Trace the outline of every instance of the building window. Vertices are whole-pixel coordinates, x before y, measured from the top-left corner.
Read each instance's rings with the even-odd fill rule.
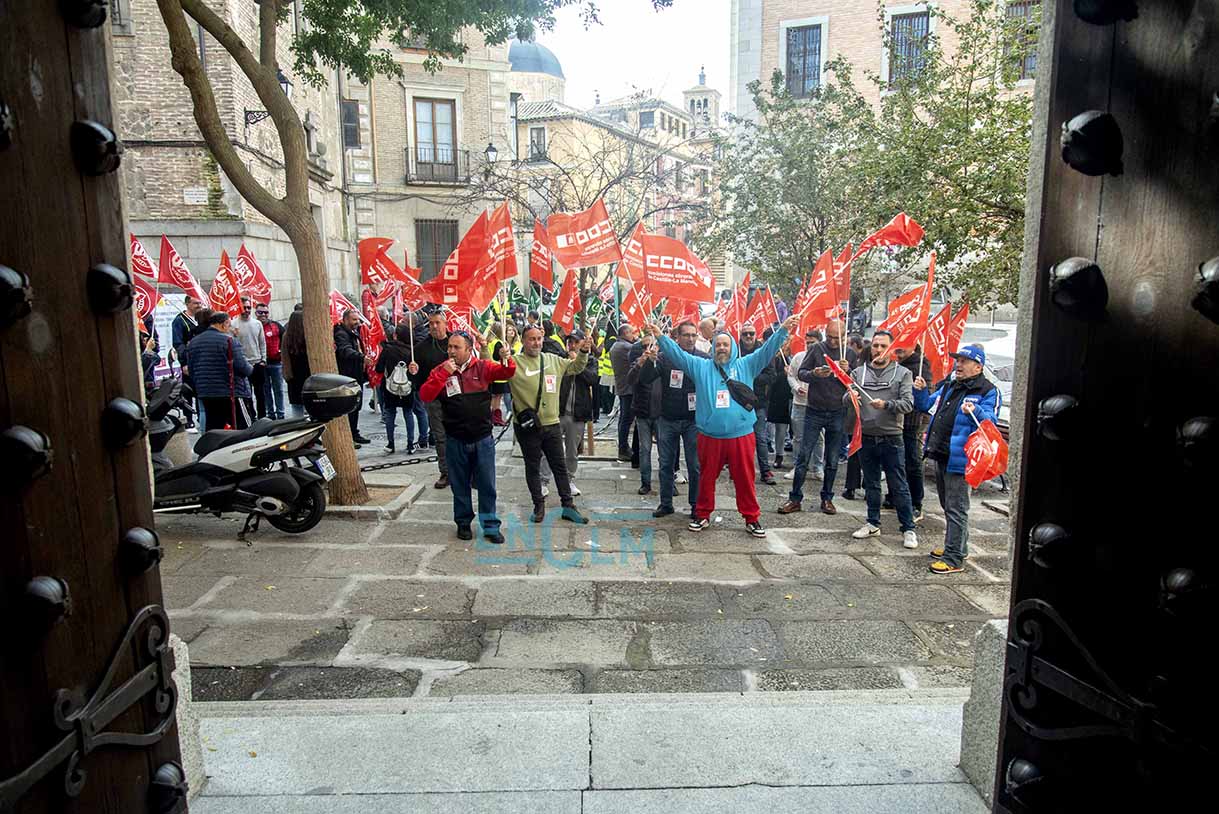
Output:
[[[359,148],[361,144],[359,113],[359,101],[345,99],[340,101],[341,113],[342,139],[344,149],[352,149]]]
[[[786,78],[787,90],[794,98],[807,98],[819,87],[822,58],[822,29],[820,25],[809,25],[789,28],[786,32]]]
[[[416,162],[420,165],[438,164],[449,165],[456,165],[455,134],[455,104],[454,100],[414,99]]]
[[[639,115],[639,125],[641,129],[646,128],[651,128],[655,127],[654,120],[655,115],[653,111],[642,111]]]
[[[1020,81],[1034,78],[1037,58],[1036,50],[1040,17],[1041,0],[1010,0],[1007,5],[1006,12],[1010,27],[1009,31],[1017,52],[1014,64],[1016,75]]]
[[[675,187],[679,192],[683,190],[684,176],[683,170],[684,165],[678,161],[675,166]]]
[[[134,34],[131,17],[129,0],[109,0],[110,14],[113,33],[117,34],[130,35]]]
[[[303,0],[294,0],[292,4],[293,28],[293,33],[299,35],[305,31],[305,24],[303,16]]]
[[[547,156],[547,152],[546,131],[544,127],[531,127],[529,131],[529,156],[530,160],[544,160]]]
[[[930,14],[926,10],[912,13],[892,15],[890,22],[889,85],[894,85],[899,81],[917,76],[925,66],[927,43],[930,25]]]
[[[681,136],[684,140],[687,136],[687,124],[683,122],[681,125]]]
[[[416,257],[422,271],[421,283],[427,281],[435,277],[458,244],[458,222],[451,220],[421,220],[415,220],[416,242]]]

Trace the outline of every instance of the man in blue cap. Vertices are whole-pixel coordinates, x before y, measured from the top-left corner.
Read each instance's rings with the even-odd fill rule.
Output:
[[[994,420],[999,404],[999,391],[983,374],[986,356],[984,349],[977,345],[967,345],[952,354],[956,361],[953,376],[946,380],[933,396],[932,418],[927,435],[925,457],[936,461],[936,483],[939,500],[947,521],[944,546],[932,551],[931,572],[937,574],[960,573],[968,553],[968,514],[970,506],[970,488],[964,477],[966,462],[965,443],[976,428],[975,421]]]

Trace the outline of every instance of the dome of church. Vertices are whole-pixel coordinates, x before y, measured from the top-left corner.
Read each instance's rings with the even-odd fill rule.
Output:
[[[536,42],[522,42],[518,40],[511,40],[508,57],[511,72],[546,74],[561,79],[565,79],[561,65],[554,53],[544,46]]]

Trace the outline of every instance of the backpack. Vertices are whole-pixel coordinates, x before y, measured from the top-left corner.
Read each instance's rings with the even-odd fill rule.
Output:
[[[403,397],[409,396],[412,391],[412,385],[410,381],[406,362],[400,360],[386,379],[385,385],[388,392],[394,396]]]

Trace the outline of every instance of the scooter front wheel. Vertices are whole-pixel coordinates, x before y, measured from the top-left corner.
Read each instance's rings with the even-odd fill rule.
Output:
[[[302,486],[293,511],[279,515],[268,515],[265,519],[275,528],[288,533],[304,533],[315,527],[322,519],[327,502],[326,495],[321,483],[314,482]]]

